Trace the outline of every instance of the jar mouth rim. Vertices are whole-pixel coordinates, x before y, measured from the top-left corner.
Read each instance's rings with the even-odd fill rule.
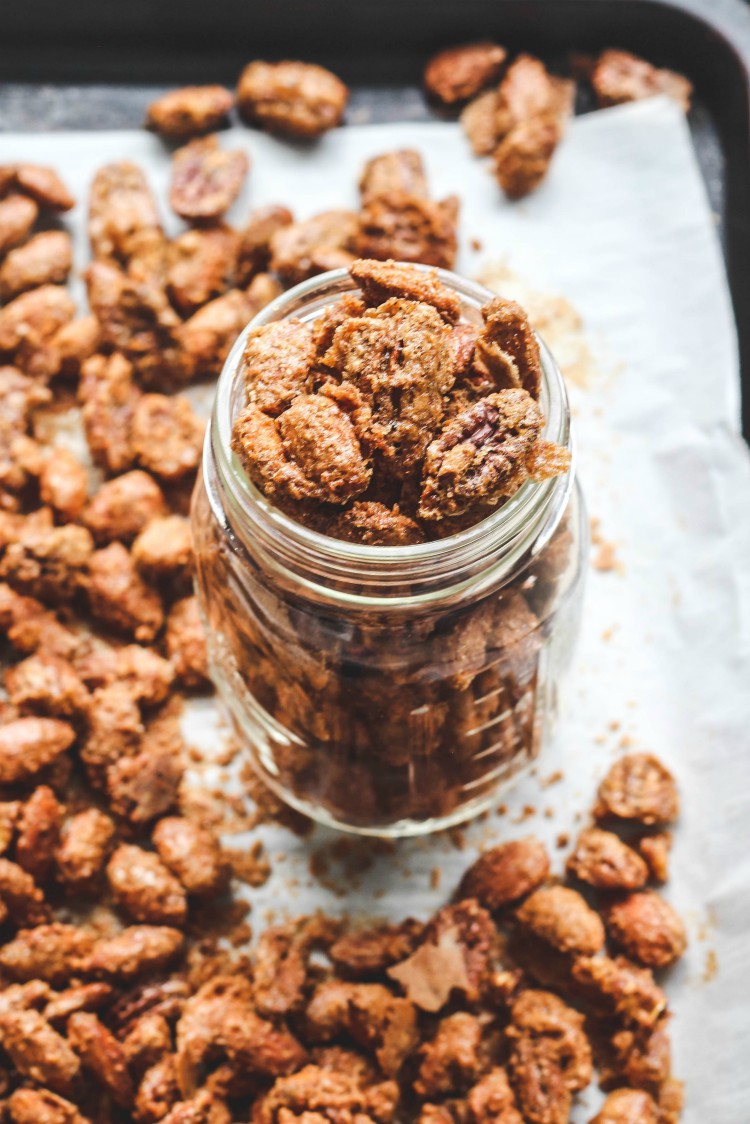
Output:
[[[204,461],[213,452],[224,480],[229,484],[240,509],[256,512],[273,532],[310,557],[323,558],[334,555],[339,563],[354,565],[375,574],[388,567],[405,568],[467,559],[486,551],[488,544],[501,545],[519,533],[519,529],[545,511],[554,494],[563,489],[568,495],[574,478],[575,452],[570,431],[567,391],[561,371],[543,339],[536,333],[542,361],[542,386],[539,400],[546,423],[540,438],[563,445],[571,452],[571,464],[566,473],[541,481],[528,480],[506,501],[500,503],[495,511],[463,531],[424,543],[392,546],[364,544],[333,538],[298,522],[271,503],[253,483],[231,445],[232,397],[241,374],[241,362],[248,334],[256,328],[285,317],[292,303],[299,303],[323,288],[330,289],[329,304],[345,292],[359,290],[345,267],[314,276],[287,290],[263,308],[240,333],[225,361],[219,378],[211,423],[206,434]],[[440,280],[480,308],[498,294],[452,271],[405,262],[425,272],[436,273]]]

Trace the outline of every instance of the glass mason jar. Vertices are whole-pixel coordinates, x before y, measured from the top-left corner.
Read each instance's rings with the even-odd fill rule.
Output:
[[[255,768],[274,793],[313,819],[361,833],[390,836],[428,832],[462,821],[489,806],[502,786],[531,765],[549,733],[556,710],[559,681],[569,659],[578,624],[587,538],[584,507],[573,472],[540,482],[529,481],[487,518],[459,534],[418,545],[385,547],[340,541],[298,524],[269,503],[249,479],[230,446],[233,421],[244,405],[241,361],[249,328],[292,316],[309,323],[342,294],[357,289],[344,269],[302,283],[267,306],[239,337],[222,370],[192,510],[198,593],[206,626],[212,677]],[[562,376],[549,351],[540,340],[544,371],[540,403],[546,419],[545,438],[570,448],[569,408]],[[441,280],[460,296],[464,320],[481,324],[480,310],[493,294],[451,273],[438,270]]]

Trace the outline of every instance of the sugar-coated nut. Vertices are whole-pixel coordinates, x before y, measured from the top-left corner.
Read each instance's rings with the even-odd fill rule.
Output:
[[[172,161],[172,178],[169,197],[171,208],[183,219],[196,221],[216,220],[226,212],[239,194],[250,166],[247,155],[241,150],[223,151],[215,134],[203,138],[195,139],[175,152]]]
[[[182,312],[188,314],[227,291],[235,282],[239,238],[236,231],[225,224],[217,223],[209,227],[189,229],[170,242],[167,251],[167,270],[166,285],[172,303]]]
[[[62,327],[74,319],[76,309],[75,302],[62,286],[46,284],[15,297],[0,309],[0,352],[15,354],[15,363],[30,375],[46,373],[44,350],[49,342]]]
[[[87,965],[87,972],[93,975],[124,980],[132,980],[165,967],[181,953],[184,943],[184,935],[175,928],[146,925],[137,925],[124,929],[113,937],[100,939],[95,945]]]
[[[467,1103],[473,1120],[478,1124],[523,1124],[523,1120],[515,1104],[515,1098],[505,1069],[496,1066],[480,1079],[467,1093]],[[451,1124],[452,1116],[444,1124]],[[437,1121],[433,1124],[443,1124]]]
[[[80,1061],[65,1039],[55,1031],[39,1012],[32,1009],[7,1011],[0,1018],[0,1031],[4,1048],[17,1072],[22,1076],[65,1096],[71,1093],[80,1071]]]
[[[498,140],[496,119],[497,115],[498,95],[497,90],[488,90],[472,100],[463,110],[460,117],[461,124],[467,136],[474,155],[481,157],[491,155],[497,146]]]
[[[276,203],[255,209],[249,216],[245,226],[240,233],[237,260],[238,284],[248,284],[255,276],[268,269],[271,256],[271,241],[276,231],[292,224],[293,220],[292,212],[286,207]]]
[[[53,762],[72,745],[76,737],[75,730],[66,722],[54,718],[26,717],[17,719],[0,727],[0,784],[9,785],[28,779]]]
[[[147,577],[151,579],[169,578],[176,579],[189,577],[193,570],[193,547],[190,521],[184,516],[173,514],[151,518],[134,541],[131,552],[134,560],[140,571]]]
[[[411,267],[391,260],[385,261],[359,259],[350,266],[350,274],[361,290],[368,305],[378,306],[393,297],[422,302],[433,306],[449,324],[455,324],[461,315],[461,304],[457,295],[440,282],[435,272],[418,271]]]
[[[475,898],[488,909],[495,911],[516,901],[539,887],[548,878],[550,867],[549,856],[542,842],[535,837],[530,836],[500,845],[483,853],[465,874],[460,887],[461,896]]]
[[[590,1124],[658,1124],[660,1118],[656,1104],[648,1092],[638,1089],[629,1089],[621,1088],[609,1094],[597,1115],[591,1120]]]
[[[90,1124],[80,1113],[74,1103],[46,1089],[37,1089],[18,1087],[10,1096],[7,1103],[10,1121],[14,1124]]]
[[[68,211],[75,205],[75,201],[57,172],[51,167],[33,164],[20,163],[13,165],[6,165],[0,168],[0,178],[5,186],[19,190],[36,201],[42,209],[48,209],[54,211]]]
[[[40,979],[57,986],[65,984],[83,971],[93,946],[93,938],[84,928],[58,922],[53,922],[18,931],[13,939],[0,948],[0,966],[10,979],[21,981]]]
[[[429,61],[424,71],[424,83],[427,94],[446,105],[453,105],[473,97],[498,78],[507,57],[507,50],[491,41],[481,41],[443,50]]]
[[[15,861],[31,875],[38,884],[43,884],[52,872],[63,815],[63,809],[51,788],[45,784],[36,788],[24,805],[18,821],[15,849]]]
[[[92,1012],[80,1011],[72,1014],[67,1025],[68,1040],[80,1058],[84,1069],[92,1075],[97,1083],[110,1095],[117,1105],[127,1109],[133,1101],[133,1088],[123,1048],[114,1036]]]
[[[683,953],[688,943],[684,925],[675,910],[659,895],[651,890],[631,894],[610,906],[606,914],[607,931],[610,938],[635,960],[652,968],[664,968],[676,961]]]
[[[205,631],[196,596],[191,596],[177,601],[172,607],[167,618],[166,639],[167,652],[177,679],[181,686],[189,690],[201,690],[210,685]]]
[[[0,858],[0,899],[6,908],[8,916],[19,926],[35,926],[47,922],[50,917],[50,910],[44,899],[44,895],[35,882],[32,876],[16,863],[4,858]]]
[[[237,88],[237,100],[240,113],[249,122],[259,124],[270,131],[305,138],[316,138],[340,123],[348,98],[348,88],[331,72],[317,65],[290,61],[275,63],[256,61],[251,63],[242,71]]]
[[[215,130],[224,122],[234,104],[234,95],[223,86],[217,85],[189,86],[170,91],[157,99],[147,107],[146,124],[164,137],[181,139]]]
[[[89,693],[70,662],[57,655],[42,651],[30,656],[7,670],[5,684],[9,699],[20,711],[52,716],[71,718],[84,714],[88,708],[90,698]]]
[[[204,424],[196,415],[189,401],[181,396],[167,396],[160,394],[145,394],[138,400],[133,413],[131,436],[133,452],[143,467],[166,481],[175,480],[196,469],[199,462],[203,444]]]
[[[357,213],[345,210],[333,210],[317,214],[308,219],[281,226],[271,235],[269,268],[289,284],[295,284],[335,266],[331,263],[339,256],[338,266],[349,265],[354,259],[353,250],[359,223]]]
[[[81,587],[84,571],[93,551],[93,540],[87,529],[74,523],[54,527],[43,509],[25,519],[15,540],[8,544],[0,562],[0,576],[20,592],[31,595],[56,606],[72,599]]]
[[[115,834],[115,826],[110,817],[95,807],[90,807],[71,817],[64,825],[61,839],[56,855],[56,862],[59,879],[75,893],[87,892],[94,888],[103,871]]]
[[[134,824],[144,824],[173,810],[177,801],[178,791],[184,768],[181,755],[170,747],[150,749],[144,746],[143,751],[132,756],[124,756],[114,763],[107,771],[106,783],[107,793],[112,811]]]
[[[186,377],[197,378],[218,376],[225,360],[238,335],[253,316],[254,310],[248,295],[237,289],[232,289],[200,308],[176,329],[175,335],[180,351],[180,360],[186,372]],[[169,435],[167,430],[161,437]],[[193,467],[198,463],[196,458]],[[154,469],[159,475],[160,470]]]
[[[162,233],[155,198],[140,167],[130,161],[120,161],[99,167],[91,185],[89,200],[88,231],[94,260],[128,263],[141,251],[144,243],[152,244],[154,237],[158,242]]]
[[[68,449],[62,447],[52,450],[44,465],[39,479],[40,497],[43,503],[49,505],[57,515],[66,520],[75,521],[80,517],[88,496],[88,475],[85,468]]]
[[[0,202],[0,256],[24,240],[31,230],[38,215],[38,206],[32,199],[19,193],[5,196]]]
[[[328,521],[325,526],[325,534],[346,541],[357,542],[368,545],[389,546],[413,545],[425,541],[425,536],[421,527],[412,519],[401,513],[397,507],[389,508],[382,504],[374,501],[355,501],[345,510]]]
[[[378,198],[386,197],[399,192],[425,199],[429,197],[428,183],[421,154],[415,149],[397,149],[375,156],[366,161],[360,176],[359,185],[362,203],[364,204]]]
[[[537,889],[517,911],[516,916],[520,926],[562,953],[581,955],[593,955],[603,947],[605,938],[604,927],[597,913],[590,909],[583,897],[575,891],[561,886]]]
[[[667,882],[669,870],[669,858],[672,842],[671,832],[660,832],[650,835],[643,836],[638,842],[638,849],[648,868],[649,877],[659,883]]]
[[[676,785],[672,773],[654,756],[645,752],[624,755],[611,768],[599,787],[597,804],[594,811],[597,819],[606,819],[610,817],[643,824],[648,826],[667,824],[675,820],[680,809]]]
[[[176,926],[185,922],[187,907],[184,890],[169,870],[156,855],[131,844],[122,844],[114,851],[106,867],[106,875],[115,900],[133,920],[144,923]]]
[[[121,472],[132,466],[134,459],[130,438],[130,427],[135,404],[141,393],[134,383],[132,364],[122,355],[116,352],[110,356],[94,355],[84,361],[81,368],[81,379],[78,392],[84,429],[89,450],[95,463],[109,473]]]
[[[55,285],[64,283],[72,267],[72,244],[70,235],[62,231],[46,231],[35,235],[18,247],[9,251],[0,265],[0,299],[7,302],[25,291],[49,284]]]
[[[128,543],[139,534],[150,520],[166,513],[166,504],[160,487],[149,473],[139,470],[133,470],[104,483],[90,501],[82,519],[100,545],[116,540]]]
[[[594,828],[583,831],[577,841],[575,849],[568,859],[566,866],[568,873],[600,890],[632,890],[641,888],[647,880],[648,872],[646,864],[640,855],[613,833]]]
[[[388,194],[369,199],[363,206],[353,249],[359,257],[420,263],[440,268],[453,269],[457,251],[457,228],[460,201],[454,195],[439,202],[404,191],[394,191]]]
[[[508,198],[515,200],[521,199],[537,189],[546,177],[553,157],[562,136],[561,125],[555,117],[546,115],[519,122],[505,135],[495,152],[493,161],[495,177]]]
[[[373,1053],[386,1076],[395,1076],[408,1056],[418,1044],[418,1032],[415,1006],[406,999],[394,997],[388,989],[378,984],[349,984],[334,980],[319,985],[308,1004],[306,1016],[312,1041],[330,1041],[344,1030],[363,1048]]]
[[[247,337],[242,364],[247,403],[274,417],[279,415],[291,405],[296,397],[309,389],[315,353],[310,330],[300,321],[291,319],[272,322],[252,330]]]
[[[176,816],[160,819],[152,834],[152,840],[162,861],[178,879],[187,893],[199,896],[212,896],[222,892],[227,886],[228,867],[222,852],[220,841],[211,829],[185,818]]]
[[[87,589],[90,611],[96,619],[140,641],[147,642],[153,641],[160,630],[164,620],[161,600],[157,592],[143,582],[126,547],[119,542],[113,542],[108,546],[95,552],[89,561]]]
[[[592,1007],[595,1013],[610,1017],[614,1015],[625,1023],[648,1028],[654,1026],[667,1009],[667,996],[656,983],[650,970],[636,965],[624,957],[610,958],[606,956],[589,957],[583,956],[577,958],[572,967],[572,977],[585,1002]]]
[[[461,1093],[480,1075],[484,1062],[482,1054],[482,1024],[476,1016],[467,1012],[459,1011],[440,1020],[434,1038],[420,1048],[421,1059],[417,1079],[414,1084],[415,1091],[420,1098],[440,1098]]]
[[[682,75],[670,70],[656,68],[645,60],[625,51],[610,49],[603,52],[597,60],[591,75],[591,82],[600,106],[607,106],[640,100],[649,97],[664,94],[672,98],[687,112],[690,107],[693,88],[689,80]]]

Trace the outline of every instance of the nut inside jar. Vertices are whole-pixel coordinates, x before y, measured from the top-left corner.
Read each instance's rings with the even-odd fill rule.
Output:
[[[396,835],[431,829],[468,817],[492,800],[499,783],[516,774],[537,755],[575,628],[582,573],[582,506],[573,484],[567,404],[561,377],[520,307],[448,273],[400,263],[360,260],[349,268],[308,281],[267,307],[239,339],[222,375],[194,510],[199,586],[217,684],[263,778],[284,798],[311,816],[359,831]]]

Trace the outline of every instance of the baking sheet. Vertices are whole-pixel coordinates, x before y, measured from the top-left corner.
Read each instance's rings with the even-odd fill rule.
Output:
[[[652,749],[675,769],[684,798],[667,895],[685,915],[691,936],[688,954],[666,982],[674,1010],[675,1071],[688,1079],[686,1124],[747,1124],[750,1108],[750,974],[745,949],[750,920],[750,754],[750,458],[739,436],[739,381],[735,333],[716,231],[684,120],[673,105],[660,99],[575,120],[547,181],[536,195],[519,204],[506,203],[454,124],[414,124],[350,127],[328,135],[315,150],[296,148],[240,128],[223,134],[223,144],[244,146],[254,161],[248,186],[228,218],[240,223],[250,205],[283,200],[302,216],[330,207],[356,205],[356,181],[363,159],[393,146],[416,146],[424,155],[435,194],[460,193],[463,202],[461,272],[492,274],[501,287],[541,312],[555,293],[568,300],[563,326],[552,323],[549,342],[568,366],[581,478],[598,531],[593,554],[610,568],[590,571],[580,645],[555,742],[533,775],[502,799],[508,810],[468,829],[462,851],[448,838],[406,841],[382,850],[366,842],[341,851],[335,833],[320,830],[303,840],[271,825],[260,827],[274,870],[265,886],[249,892],[256,928],[272,913],[295,914],[318,906],[334,912],[426,916],[447,898],[479,845],[536,831],[550,843],[560,870],[565,853],[554,846],[560,832],[574,833],[590,807],[597,781],[625,748]],[[165,201],[169,165],[159,141],[146,133],[3,134],[2,160],[28,159],[54,164],[80,199],[99,164],[126,156],[143,164],[161,200]],[[224,736],[213,702],[197,702],[186,716],[186,737],[211,753]],[[64,220],[75,236],[77,262],[87,261],[82,206]],[[590,1089],[573,1119],[588,1120],[600,1095]],[[328,872],[323,882],[310,874],[310,859]],[[584,340],[571,305],[583,319]],[[560,769],[562,781],[543,784]]]

